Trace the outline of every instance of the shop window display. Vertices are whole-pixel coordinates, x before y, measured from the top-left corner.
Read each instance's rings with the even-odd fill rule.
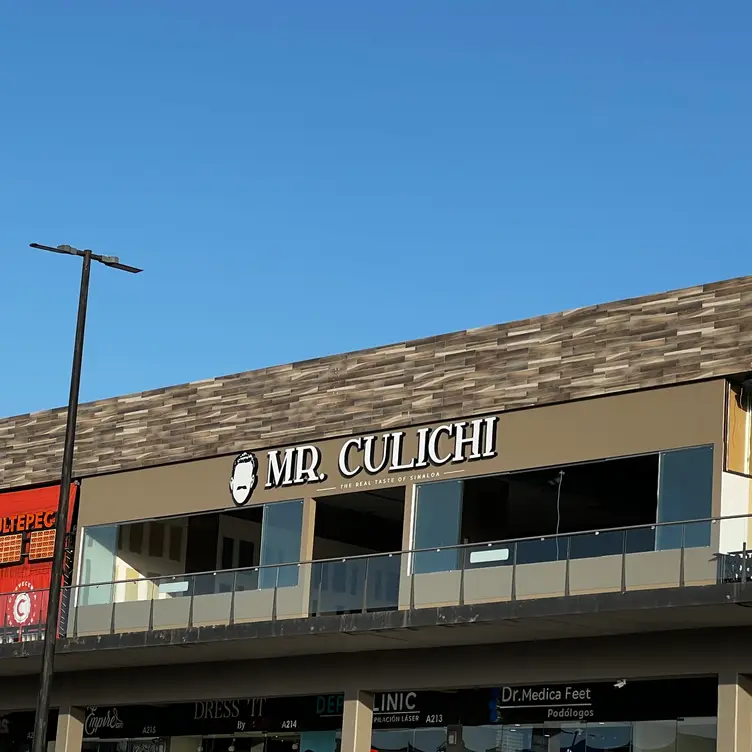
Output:
[[[508,725],[464,727],[462,732],[463,752],[716,752],[716,718],[688,718],[677,720],[636,722],[632,723],[596,723],[557,725],[542,724],[534,725],[512,724]]]
[[[446,728],[420,728],[418,729],[400,729],[384,731],[374,731],[372,735],[372,752],[444,752],[446,745]]]

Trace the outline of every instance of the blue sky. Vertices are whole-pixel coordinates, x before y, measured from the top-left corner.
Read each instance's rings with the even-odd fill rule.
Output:
[[[496,0],[397,0],[165,1],[4,2],[0,19],[0,305],[3,333],[0,416],[59,406],[67,397],[79,270],[76,260],[28,250],[29,241],[90,247],[146,269],[138,278],[97,267],[93,277],[81,398],[93,399],[481,325],[749,273],[752,154],[752,4],[662,0],[513,3]]]

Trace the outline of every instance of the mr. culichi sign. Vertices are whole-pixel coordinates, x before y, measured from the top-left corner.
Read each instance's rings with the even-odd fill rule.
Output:
[[[419,428],[408,431],[403,430],[353,437],[334,444],[328,441],[324,450],[317,444],[300,445],[258,453],[247,451],[235,457],[229,485],[232,499],[236,507],[248,504],[257,486],[267,491],[304,486],[316,486],[317,491],[347,491],[365,487],[371,479],[401,483],[435,479],[441,476],[441,469],[497,457],[496,441],[498,417],[492,416]],[[327,482],[336,484],[328,488],[320,488]]]

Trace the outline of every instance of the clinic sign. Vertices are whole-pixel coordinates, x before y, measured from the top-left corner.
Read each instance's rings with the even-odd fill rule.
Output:
[[[438,478],[441,469],[495,458],[497,454],[497,415],[408,430],[400,430],[352,437],[323,447],[312,444],[273,449],[263,453],[243,452],[234,458],[229,485],[232,502],[239,507],[246,505],[258,487],[268,491],[315,485],[317,491],[344,491],[367,487],[372,479],[389,480],[400,483]],[[334,484],[328,488],[321,488],[327,484]]]
[[[687,678],[680,680],[630,681],[616,679],[610,682],[576,683],[541,685],[505,685],[490,690],[489,714],[484,718],[475,716],[472,722],[498,724],[557,724],[599,722],[621,722],[670,719],[685,717],[703,717],[714,714],[717,701],[717,681],[714,677],[700,678]]]
[[[459,723],[460,719],[461,704],[456,693],[403,691],[401,692],[383,692],[374,694],[372,723],[374,728],[409,728],[442,726]],[[340,724],[344,711],[344,694],[331,694],[316,696],[316,714],[319,726],[324,726],[328,718]],[[477,695],[469,695],[472,699],[477,700]]]

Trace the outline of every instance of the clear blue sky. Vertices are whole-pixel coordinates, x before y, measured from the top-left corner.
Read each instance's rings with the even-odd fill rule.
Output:
[[[534,315],[752,272],[752,3],[660,0],[545,2],[413,0],[139,1],[3,2],[0,20],[0,309],[3,326],[0,416],[38,410],[66,402],[79,272],[76,260],[27,250],[29,241],[94,248],[147,269],[137,278],[99,267],[93,273],[82,398],[93,399]]]

